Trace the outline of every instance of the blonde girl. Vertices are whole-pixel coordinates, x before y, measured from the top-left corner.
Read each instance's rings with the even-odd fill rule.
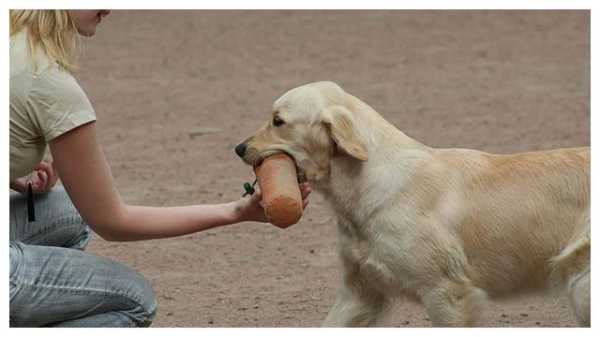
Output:
[[[10,197],[10,326],[112,327],[149,326],[156,312],[157,304],[151,285],[142,275],[120,263],[84,252],[92,230],[108,241],[119,241],[153,239],[178,236],[243,221],[266,221],[260,202],[260,193],[228,203],[163,208],[128,205],[120,197],[96,134],[96,114],[87,96],[74,77],[80,52],[81,36],[93,37],[98,26],[111,12],[107,10],[10,10],[10,187],[12,191]],[[310,186],[301,186],[306,206]],[[52,155],[52,162],[43,159],[47,147]],[[54,187],[59,175],[64,187]]]

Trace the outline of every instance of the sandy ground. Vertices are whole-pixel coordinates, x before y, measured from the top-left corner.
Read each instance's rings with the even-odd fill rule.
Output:
[[[331,79],[369,104],[408,135],[430,146],[471,148],[500,153],[590,145],[590,12],[529,12],[309,11],[136,11],[115,11],[102,23],[95,38],[88,41],[78,77],[97,110],[101,140],[123,199],[132,204],[163,206],[232,201],[241,195],[243,182],[253,179],[252,171],[235,156],[233,146],[257,129],[268,117],[272,101],[291,88],[317,80]],[[142,272],[154,285],[159,303],[155,327],[318,327],[333,301],[339,277],[333,214],[316,194],[300,223],[286,230],[259,223],[243,223],[178,238],[129,243],[106,242],[97,237],[89,247],[92,252],[118,260]],[[486,326],[575,326],[565,300],[534,295],[488,305],[479,324]],[[386,326],[431,326],[422,307],[400,301],[385,321]]]

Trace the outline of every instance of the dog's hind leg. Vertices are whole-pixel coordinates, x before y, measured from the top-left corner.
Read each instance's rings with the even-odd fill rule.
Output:
[[[481,303],[487,298],[486,293],[482,290],[471,285],[469,281],[455,281],[447,279],[441,282],[435,287],[423,291],[421,295],[421,299],[434,326],[472,326],[476,322]]]
[[[345,281],[343,286],[339,290],[335,302],[328,315],[322,324],[325,327],[357,327],[372,326],[376,324],[387,306],[386,298],[372,289],[364,283],[358,284],[359,280],[354,282]]]

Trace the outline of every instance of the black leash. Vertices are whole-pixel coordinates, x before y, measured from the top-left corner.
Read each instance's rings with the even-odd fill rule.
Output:
[[[26,196],[27,200],[28,220],[30,222],[35,222],[35,215],[34,200],[34,196],[30,179],[28,179],[27,185],[27,191]]]

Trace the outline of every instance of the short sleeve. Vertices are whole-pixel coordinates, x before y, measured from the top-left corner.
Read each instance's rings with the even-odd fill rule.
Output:
[[[39,77],[33,86],[29,96],[28,100],[33,116],[40,128],[41,135],[44,139],[47,142],[77,127],[90,122],[96,120],[95,112],[87,96],[74,77],[66,71],[56,66],[49,69],[38,75]]]

